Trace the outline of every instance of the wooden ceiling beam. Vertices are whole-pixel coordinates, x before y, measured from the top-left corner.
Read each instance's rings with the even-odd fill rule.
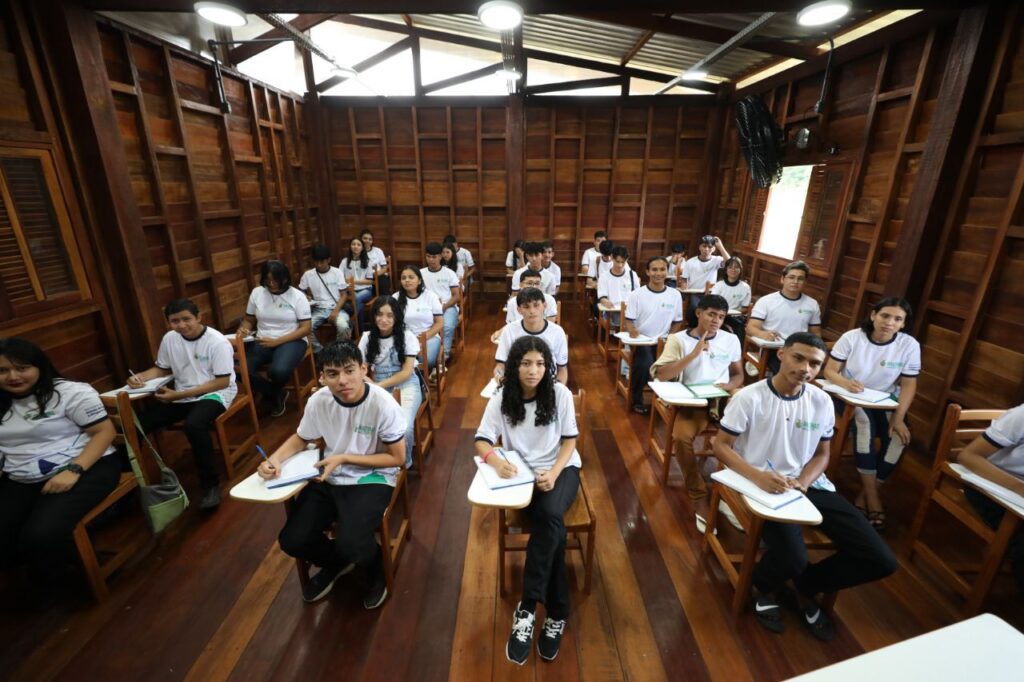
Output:
[[[229,55],[230,63],[236,65],[256,55],[273,46],[269,43],[251,43],[240,45],[230,50]],[[328,13],[318,13],[314,14],[300,14],[288,23],[299,31],[303,32],[332,18],[335,15]],[[279,27],[275,27],[258,36],[257,40],[289,38],[291,34]]]
[[[415,36],[408,36],[364,60],[352,66],[352,69],[357,73],[361,73],[386,60],[408,49],[411,49],[416,40]],[[350,78],[349,76],[334,75],[317,85],[317,92],[324,92],[334,86]]]
[[[623,86],[624,77],[618,76],[612,76],[610,77],[598,78],[574,81],[550,83],[541,85],[530,86],[525,89],[525,94],[530,95],[534,95],[543,93],[568,91],[591,88],[614,86]]]
[[[489,65],[473,71],[464,73],[445,79],[422,85],[422,90],[423,94],[440,90],[467,82],[469,82],[503,70],[504,64],[500,62],[498,63]]]

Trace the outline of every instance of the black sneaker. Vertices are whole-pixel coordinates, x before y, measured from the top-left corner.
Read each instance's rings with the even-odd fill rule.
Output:
[[[803,611],[803,620],[805,624],[815,638],[823,642],[828,642],[832,640],[834,636],[834,625],[823,609],[816,605],[808,608]]]
[[[370,610],[380,607],[386,599],[388,595],[386,584],[383,574],[380,574],[373,582],[371,587],[364,597],[363,604],[365,609]]]
[[[218,486],[215,486],[204,490],[199,505],[199,509],[203,511],[212,511],[217,509],[221,502],[221,498]]]
[[[271,413],[271,417],[280,417],[286,410],[286,403],[290,394],[290,390],[284,390],[279,393]]]
[[[509,661],[522,666],[527,661],[531,647],[535,620],[535,614],[531,613],[520,608],[518,603],[513,615],[513,627],[506,648],[506,656]]]
[[[650,408],[645,405],[635,405],[631,406],[631,410],[635,413],[645,416],[650,415]]]
[[[774,633],[782,633],[784,630],[784,623],[780,606],[773,595],[769,594],[763,594],[758,596],[754,603],[754,614],[759,624]]]
[[[312,603],[320,600],[329,594],[334,584],[339,578],[353,570],[355,564],[351,564],[341,569],[322,568],[315,576],[310,578],[303,590],[303,600],[308,603]]]
[[[537,643],[539,656],[546,661],[553,661],[557,656],[559,651],[560,643],[567,621],[563,619],[557,620],[550,618],[546,618],[542,626],[542,631]]]

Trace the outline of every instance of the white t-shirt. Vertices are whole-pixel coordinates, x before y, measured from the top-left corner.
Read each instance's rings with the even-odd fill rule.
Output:
[[[706,383],[725,384],[730,380],[729,369],[730,364],[741,359],[741,349],[738,337],[721,328],[715,335],[707,339],[708,349],[703,352],[680,373],[679,380],[687,384],[701,384]],[[695,337],[696,329],[679,331],[668,338],[676,340],[681,350],[680,355],[685,356],[692,352],[699,341],[699,335]]]
[[[598,279],[597,296],[599,301],[603,298],[607,298],[610,305],[617,306],[628,299],[629,294],[641,287],[639,276],[627,266],[622,275],[616,275],[610,271]]]
[[[326,273],[320,273],[314,268],[308,270],[303,274],[298,287],[304,292],[311,292],[314,306],[324,309],[332,310],[336,304],[341,294],[348,286],[345,276],[339,268],[331,266]]]
[[[258,337],[271,338],[279,338],[296,330],[301,322],[311,319],[311,309],[308,299],[297,289],[292,287],[280,294],[272,294],[267,288],[260,286],[252,290],[245,313],[256,317],[257,323],[256,332]]]
[[[568,354],[567,337],[562,327],[546,319],[543,328],[540,332],[531,332],[526,330],[522,321],[506,325],[501,332],[495,356],[496,361],[504,363],[513,344],[517,339],[525,335],[539,336],[548,344],[554,363],[559,367],[567,366],[569,361]],[[552,373],[556,373],[556,368],[552,368]]]
[[[580,272],[584,272],[589,275],[593,275],[591,268],[593,263],[600,258],[600,253],[598,249],[591,247],[586,250],[582,255],[580,263],[581,263]]]
[[[917,377],[921,370],[920,345],[916,339],[903,333],[897,333],[890,342],[883,344],[876,343],[859,328],[844,333],[836,343],[831,352],[831,356],[838,361],[845,363],[843,376],[861,381],[865,387],[897,395],[899,394],[901,377]]]
[[[816,386],[808,383],[796,397],[779,396],[769,378],[745,387],[732,396],[721,419],[720,428],[737,437],[733,447],[747,463],[758,469],[767,470],[769,461],[776,472],[785,477],[798,477],[807,463],[813,456],[820,441],[832,439],[835,422],[835,408],[830,396]],[[814,483],[814,487],[831,491],[836,489],[823,473]]]
[[[540,269],[541,281],[541,289],[545,294],[554,295],[557,293],[554,277],[549,270]],[[520,281],[522,274],[530,267],[526,266],[515,271],[512,277],[511,288],[513,292],[520,290]]]
[[[96,390],[87,383],[57,379],[54,385],[54,392],[41,414],[35,395],[13,399],[11,407],[0,423],[0,461],[3,471],[13,480],[26,483],[34,483],[48,479],[80,454],[90,439],[85,430],[108,419],[108,414]],[[115,450],[111,445],[102,456],[113,454]]]
[[[474,260],[470,251],[462,247],[456,252],[456,257],[460,263],[464,266],[465,269],[469,269],[475,266]]]
[[[714,282],[717,275],[718,270],[722,265],[723,259],[720,255],[712,255],[709,259],[705,261],[696,256],[686,260],[681,269],[682,271],[679,277],[686,280],[686,289],[703,289],[707,282]]]
[[[517,261],[516,256],[514,251],[508,251],[505,261],[506,267],[510,269],[517,269]]]
[[[382,367],[388,367],[400,369],[405,360],[398,358],[394,343],[394,334],[384,337],[378,337],[378,355],[374,358],[367,357],[370,336],[369,332],[361,334],[358,346],[359,350],[363,354],[364,360],[375,373]],[[411,331],[403,330],[405,357],[410,357],[414,359],[414,367],[418,366],[418,355],[420,351],[420,345],[417,337]]]
[[[984,432],[983,437],[994,446],[1000,449],[988,458],[990,462],[1019,479],[1024,480],[1024,404],[1009,410],[1002,416],[992,422],[988,429]]]
[[[502,389],[495,391],[488,403],[475,438],[494,445],[500,437],[503,448],[517,452],[534,472],[550,469],[556,462],[562,440],[579,437],[571,392],[562,384],[554,383],[556,408],[554,421],[544,426],[536,426],[536,400],[525,401],[525,419],[513,427],[501,412]],[[581,458],[575,449],[566,466],[581,467]]]
[[[334,396],[328,387],[323,387],[313,394],[307,402],[297,433],[303,440],[312,441],[323,438],[326,444],[325,454],[373,455],[386,452],[386,446],[402,440],[406,434],[407,422],[403,409],[386,389],[367,383],[363,398],[355,403],[345,403]],[[378,483],[394,486],[400,467],[370,469],[345,463],[335,469],[326,481],[333,485],[348,485]]]
[[[367,253],[369,264],[371,268],[382,267],[386,267],[387,263],[387,258],[383,251],[378,246],[373,246]]]
[[[588,277],[598,281],[608,273],[613,266],[614,262],[612,258],[610,258],[606,261],[599,257],[592,261],[592,266],[588,271]],[[630,269],[627,264],[627,269]]]
[[[785,297],[780,291],[758,298],[752,310],[750,318],[756,320],[760,320],[764,329],[775,331],[785,338],[794,333],[808,331],[810,326],[817,326],[821,324],[821,318],[819,305],[815,300],[802,293],[799,299],[793,300]]]
[[[549,293],[556,294],[560,287],[562,274],[561,276],[561,268],[553,261],[545,268],[542,267],[542,271],[548,272],[553,277],[553,285],[554,291]]]
[[[678,275],[676,265],[671,254],[665,257],[668,262],[668,279],[677,279]],[[681,271],[683,266],[685,266],[685,259],[681,259],[679,270]]]
[[[191,389],[221,377],[229,377],[229,383],[226,388],[199,396],[184,398],[175,402],[187,403],[205,399],[217,400],[226,408],[230,406],[237,393],[236,379],[234,371],[234,352],[231,343],[217,330],[205,325],[203,332],[197,338],[189,340],[176,331],[168,331],[162,339],[155,364],[159,368],[171,371],[174,377],[175,390],[182,391]]]
[[[460,287],[460,280],[456,273],[449,268],[442,266],[435,272],[431,271],[428,266],[420,269],[421,276],[424,281],[426,289],[433,292],[438,298],[442,305],[446,303],[452,296],[451,288],[456,287]]]
[[[434,323],[434,316],[442,316],[443,312],[440,300],[432,291],[426,289],[415,298],[406,298],[406,305],[404,313],[404,322],[405,328],[417,336],[428,330]],[[397,300],[401,292],[396,292],[391,296]]]
[[[683,320],[683,301],[679,290],[666,287],[661,292],[652,292],[647,285],[631,292],[627,298],[626,319],[633,323],[639,334],[654,338],[659,338],[667,335],[672,325]]]
[[[739,310],[741,311],[749,305],[751,301],[751,288],[747,282],[740,280],[734,284],[730,284],[724,279],[716,282],[713,286],[710,293],[721,296],[726,299],[730,310]]]
[[[354,280],[369,280],[371,284],[354,284],[354,290],[360,291],[372,288],[372,284],[374,277],[374,263],[368,256],[368,265],[364,268],[361,264],[361,260],[357,259],[351,262],[347,257],[340,262],[340,269],[346,279],[351,278]]]
[[[506,324],[510,324],[518,322],[523,319],[518,310],[517,300],[517,296],[512,296],[508,301],[506,307]],[[558,314],[555,298],[548,294],[544,294],[545,302],[545,318],[555,318]]]

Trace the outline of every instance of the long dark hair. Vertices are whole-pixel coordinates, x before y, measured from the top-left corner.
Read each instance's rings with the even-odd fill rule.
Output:
[[[537,388],[536,401],[535,426],[545,426],[555,421],[556,411],[552,354],[547,343],[538,336],[526,335],[516,340],[511,347],[505,363],[505,378],[502,389],[501,412],[511,425],[515,426],[524,421],[526,415],[521,383],[519,379],[519,367],[526,353],[533,351],[541,352],[545,366],[543,377]]]
[[[361,267],[365,269],[369,266],[369,260],[368,251],[360,238],[354,238],[349,242],[348,252],[345,260],[346,260],[350,267],[352,263],[355,260],[352,249],[352,243],[358,241],[362,247],[361,253],[359,259]]]
[[[63,378],[42,349],[34,343],[24,339],[13,337],[5,339],[0,339],[0,356],[4,356],[11,362],[36,367],[39,371],[39,377],[30,393],[35,396],[39,412],[42,413],[55,393],[55,383]],[[5,390],[0,389],[0,422],[6,419],[13,403],[14,396]],[[58,404],[61,397],[57,394]]]
[[[452,252],[452,257],[449,259],[445,259],[442,254],[441,263],[443,267],[447,267],[457,274],[458,266],[459,264],[454,247],[449,243],[445,242],[442,246],[442,251],[446,248]]]
[[[900,297],[886,297],[877,302],[871,309],[871,313],[877,313],[886,307],[901,307],[906,314],[903,330],[912,328],[913,320],[913,313],[911,304],[905,299]],[[869,314],[861,323],[860,328],[869,338],[874,331],[874,324],[871,319]]]
[[[736,281],[737,285],[742,280],[743,270],[743,261],[737,256],[732,256],[723,264],[723,280],[728,284],[729,282],[727,269],[734,264],[740,268],[740,273]]]
[[[391,307],[394,317],[394,324],[392,332],[393,344],[399,358],[404,361],[405,353],[405,346],[404,309],[389,296],[381,296],[376,299],[372,307],[368,331],[369,335],[366,357],[367,364],[375,364],[380,346],[380,332],[377,326],[376,319],[378,312],[385,306]]]
[[[401,284],[401,275],[408,271],[414,273],[418,280],[418,284],[416,288],[417,296],[421,295],[425,289],[425,283],[418,267],[412,264],[408,264],[400,270],[399,276],[398,297],[397,296],[398,305],[402,310],[403,315],[406,308],[408,297],[404,288]]]

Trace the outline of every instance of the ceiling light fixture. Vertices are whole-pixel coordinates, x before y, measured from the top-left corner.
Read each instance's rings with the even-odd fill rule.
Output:
[[[517,4],[509,0],[491,0],[481,5],[478,10],[478,18],[483,25],[489,28],[497,30],[510,30],[520,25],[523,18],[523,9]]]
[[[203,18],[216,24],[233,27],[238,27],[246,25],[247,19],[243,12],[231,6],[216,2],[201,1],[194,4],[195,11]]]
[[[688,70],[682,74],[682,79],[688,81],[692,81],[705,80],[709,75],[706,70]]]
[[[803,26],[818,26],[835,22],[848,14],[851,10],[851,4],[849,0],[823,0],[809,5],[801,10],[797,16],[797,23]]]
[[[495,74],[502,80],[511,82],[518,81],[522,77],[521,73],[515,70],[509,69],[503,69],[495,72]]]
[[[353,78],[358,76],[358,72],[354,69],[348,66],[339,65],[335,63],[332,65],[331,70],[332,75],[339,76],[345,78]]]

